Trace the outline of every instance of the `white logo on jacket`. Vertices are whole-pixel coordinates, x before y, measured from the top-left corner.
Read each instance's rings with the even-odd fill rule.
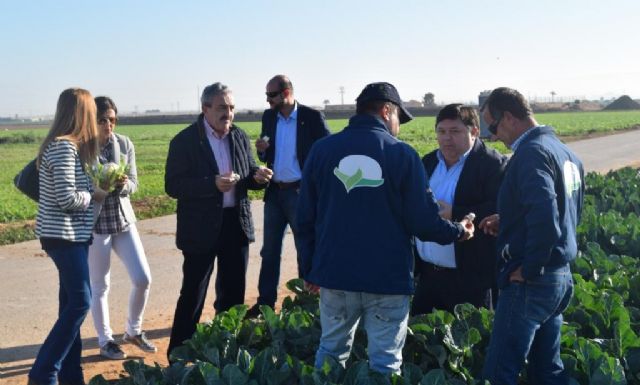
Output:
[[[570,197],[574,194],[573,193],[579,190],[581,186],[581,179],[579,170],[576,164],[572,162],[567,160],[563,166],[563,175],[566,194]]]
[[[338,166],[334,170],[334,174],[343,184],[348,194],[353,188],[364,187],[378,187],[384,183],[382,176],[381,168],[377,161],[365,155],[349,155],[341,160]]]

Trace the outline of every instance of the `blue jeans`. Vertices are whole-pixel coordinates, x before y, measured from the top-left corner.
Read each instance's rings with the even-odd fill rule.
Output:
[[[273,190],[269,192],[265,201],[264,210],[264,223],[263,230],[264,234],[263,245],[261,252],[262,261],[260,271],[258,287],[259,293],[258,304],[274,307],[277,299],[277,291],[279,282],[282,247],[286,226],[290,226],[294,236],[294,241],[297,245],[297,231],[296,214],[298,199],[298,194],[297,189],[292,188],[288,189],[280,189],[276,187],[272,187]],[[298,270],[300,265],[298,261]]]
[[[59,381],[75,385],[84,384],[84,379],[81,364],[81,358],[82,344],[80,334],[80,328],[90,307],[91,301],[91,295],[88,266],[88,243],[78,243],[77,245],[60,247],[55,249],[46,250],[58,269],[59,277],[59,317],[41,347],[30,372],[29,377],[39,385],[56,385],[56,376]]]
[[[527,371],[530,384],[565,384],[569,381],[565,376],[563,364],[560,357],[560,330],[562,322],[562,313],[567,307],[573,294],[573,282],[568,265],[555,269],[547,269],[541,277],[521,283],[512,282],[501,290],[495,314],[492,333],[483,370],[483,377],[490,381],[492,385],[516,384],[519,375],[528,359]]]
[[[349,357],[357,326],[361,318],[368,337],[368,347],[369,365],[371,369],[385,374],[394,373],[400,374],[400,369],[402,362],[402,349],[406,339],[408,320],[410,296],[406,295],[386,295],[336,290],[321,288],[320,295],[320,310],[322,334],[315,360],[315,367],[320,368],[328,355],[344,366]]]

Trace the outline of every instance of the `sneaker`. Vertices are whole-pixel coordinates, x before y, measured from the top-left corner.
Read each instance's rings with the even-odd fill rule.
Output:
[[[113,341],[110,341],[100,348],[100,354],[104,357],[115,360],[125,359],[127,356],[117,343]]]
[[[150,352],[154,353],[157,352],[157,348],[151,341],[147,339],[144,332],[138,335],[132,336],[129,335],[125,332],[122,338],[123,342],[128,343],[135,345],[142,350],[146,352]]]

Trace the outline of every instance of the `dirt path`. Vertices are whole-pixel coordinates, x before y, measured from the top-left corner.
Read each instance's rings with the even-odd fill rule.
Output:
[[[36,240],[18,244],[0,247],[0,385],[26,384],[26,377],[35,356],[57,315],[57,275],[53,264],[42,252]],[[156,362],[165,366],[169,331],[181,282],[181,255],[174,245],[175,216],[167,216],[139,222],[139,228],[152,271],[153,281],[143,326],[149,337],[158,345],[158,354],[144,355],[131,346],[122,346],[130,358],[142,358],[149,364]],[[583,161],[587,170],[602,172],[628,165],[640,166],[635,150],[640,140],[640,129],[620,134],[569,143]],[[83,344],[83,366],[87,380],[98,374],[102,374],[108,379],[118,378],[122,371],[122,362],[105,360],[99,356],[97,342],[90,314],[82,328]],[[129,287],[126,272],[117,257],[113,257],[112,276],[112,286],[110,298],[112,328],[119,338],[123,332]],[[257,242],[250,246],[250,259],[247,280],[246,304],[253,305],[257,298],[257,285],[260,262],[259,251],[262,243],[263,203],[255,200],[252,204]],[[285,235],[281,283],[285,281],[296,276],[295,251],[291,234]],[[203,315],[201,321],[210,319],[213,315],[213,285],[210,285]],[[279,296],[280,301],[288,294],[282,283]]]
[[[57,274],[53,264],[40,248],[37,240],[0,247],[0,385],[27,384],[26,376],[41,344],[56,318],[57,310]],[[166,366],[166,350],[173,313],[181,285],[182,274],[181,269],[182,255],[174,246],[175,215],[140,221],[138,225],[153,277],[143,328],[158,347],[158,354],[144,354],[132,345],[123,345],[123,350],[132,358],[142,358],[149,364],[156,362]],[[104,360],[99,354],[97,340],[90,313],[80,330],[83,340],[83,365],[87,381],[95,375],[102,374],[108,379],[117,378],[122,372],[122,361]],[[118,339],[123,332],[128,298],[129,284],[126,271],[115,254],[112,258],[112,283],[110,296],[111,324]],[[263,202],[253,201],[252,207],[256,228],[256,242],[250,246],[250,257],[247,280],[246,304],[251,305],[257,301],[257,284],[261,260],[259,254],[262,243]],[[288,231],[285,236],[279,302],[289,293],[283,284],[298,275],[292,236]],[[214,283],[212,278],[201,322],[213,318]]]

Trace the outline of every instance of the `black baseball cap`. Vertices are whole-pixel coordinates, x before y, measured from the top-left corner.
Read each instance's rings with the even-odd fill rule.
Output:
[[[392,103],[399,107],[399,120],[401,124],[408,122],[414,118],[404,106],[396,88],[392,84],[385,82],[369,83],[362,91],[356,100],[357,104],[365,103],[365,102],[381,100],[382,101],[387,101]]]

